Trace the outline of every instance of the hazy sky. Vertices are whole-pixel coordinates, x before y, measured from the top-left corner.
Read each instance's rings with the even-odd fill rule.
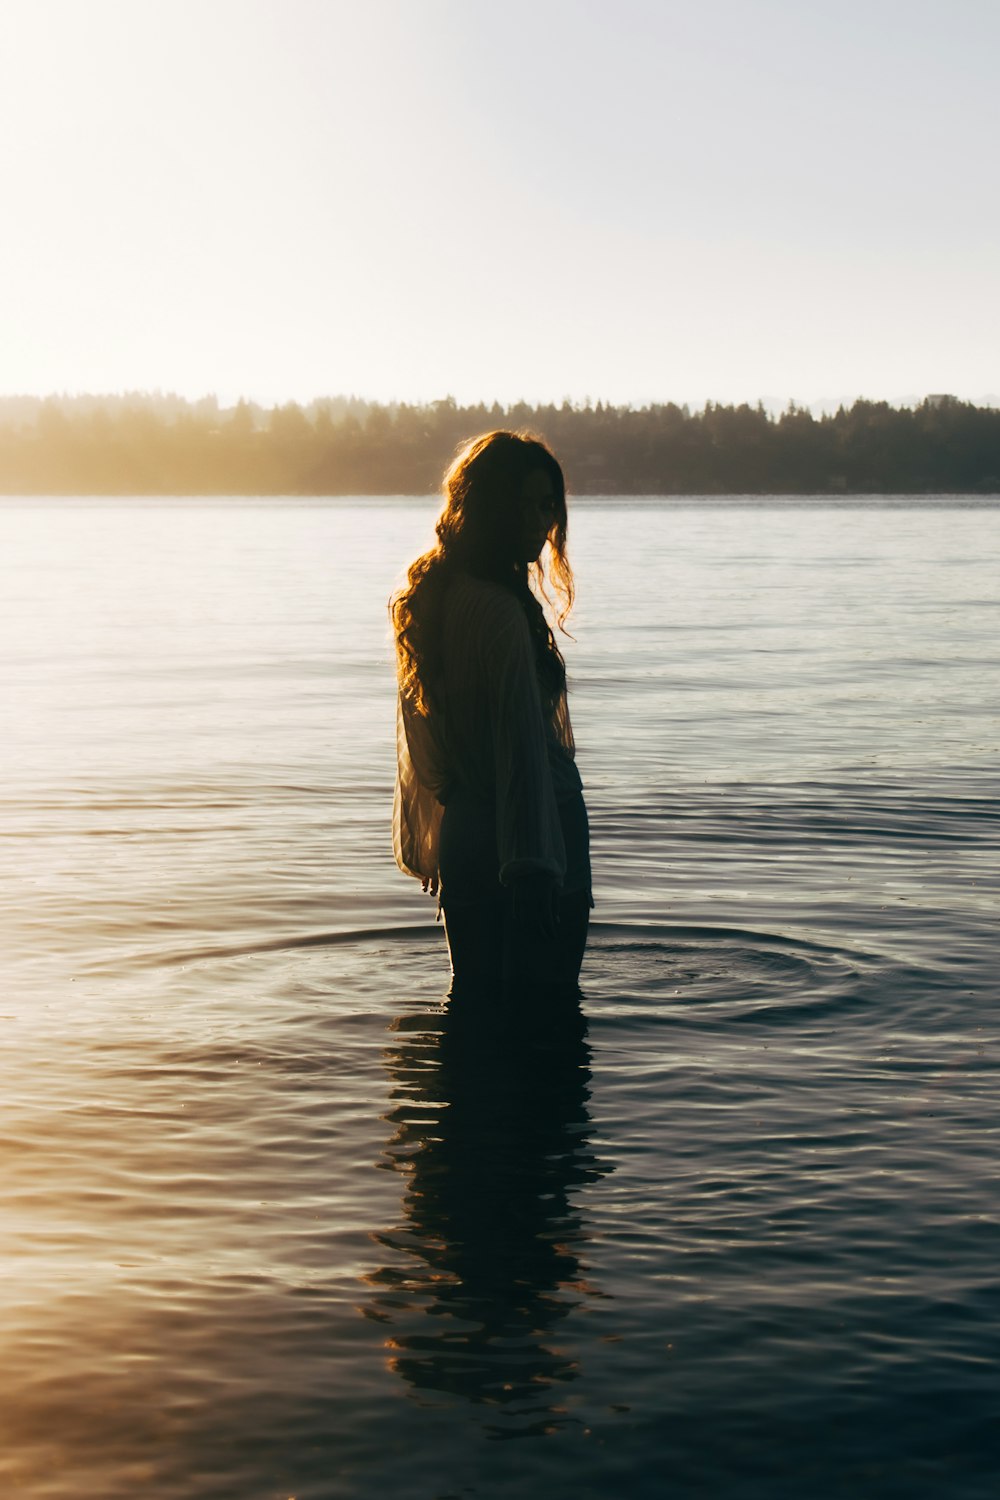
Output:
[[[978,0],[480,0],[5,0],[0,15],[0,203],[0,393],[156,389],[273,401],[347,392],[375,398],[668,400],[911,396],[942,390],[973,399],[1000,390],[1000,2]]]

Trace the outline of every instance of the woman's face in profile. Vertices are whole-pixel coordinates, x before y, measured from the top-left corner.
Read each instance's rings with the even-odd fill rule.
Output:
[[[557,500],[551,476],[540,468],[529,474],[523,485],[521,495],[520,538],[520,556],[526,563],[537,562],[557,515]]]

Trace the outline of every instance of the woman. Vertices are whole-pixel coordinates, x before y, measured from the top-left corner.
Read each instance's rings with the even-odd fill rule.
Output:
[[[555,594],[560,628],[573,604],[573,578],[566,554],[567,515],[563,474],[550,450],[537,438],[499,430],[474,439],[461,451],[444,478],[445,502],[436,526],[437,544],[410,565],[407,585],[391,599],[399,687],[394,842],[397,864],[440,898],[452,964],[454,999],[575,1001],[591,902],[588,827],[567,707],[565,665],[540,600],[548,602],[547,581]]]

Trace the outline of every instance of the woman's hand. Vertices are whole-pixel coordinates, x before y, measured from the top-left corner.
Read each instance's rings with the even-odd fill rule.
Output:
[[[435,897],[439,894],[439,877],[436,873],[435,875],[422,877],[421,882],[421,888],[423,892]]]
[[[511,882],[512,908],[515,923],[526,936],[550,940],[554,938],[559,921],[559,888],[555,879],[548,874],[524,874]]]

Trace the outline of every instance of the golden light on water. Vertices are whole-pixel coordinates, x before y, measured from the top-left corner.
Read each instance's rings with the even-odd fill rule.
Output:
[[[508,1051],[445,1032],[446,953],[430,907],[394,868],[389,845],[394,687],[384,608],[396,563],[416,554],[430,532],[436,500],[285,498],[273,500],[0,500],[4,681],[28,714],[6,725],[2,801],[2,1152],[5,1414],[0,1489],[59,1500],[322,1493],[334,1474],[348,1494],[439,1493],[443,1452],[461,1483],[543,1488],[555,1465],[570,1492],[684,1464],[699,1493],[731,1493],[778,1454],[798,1493],[815,1488],[819,1455],[837,1477],[899,1471],[922,1442],[941,1475],[989,1461],[996,1326],[981,1298],[996,1261],[989,1217],[995,1160],[981,1123],[995,1096],[995,820],[991,821],[996,506],[988,502],[575,501],[570,526],[581,599],[569,655],[600,884],[584,976],[588,1036],[541,1047],[533,1027]]]

